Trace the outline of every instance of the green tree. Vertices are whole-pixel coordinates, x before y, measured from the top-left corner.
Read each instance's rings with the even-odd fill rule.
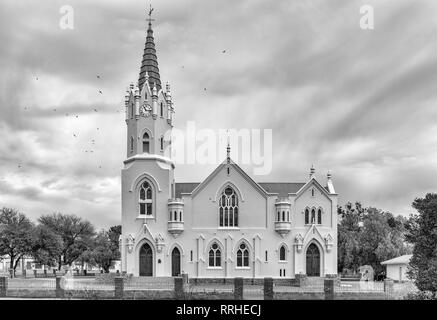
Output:
[[[59,268],[63,265],[71,265],[74,261],[80,257],[82,253],[89,249],[92,244],[92,239],[95,234],[93,225],[89,222],[75,215],[68,215],[60,213],[55,213],[39,217],[39,223],[49,229],[62,238],[62,249],[57,258]]]
[[[418,289],[422,291],[429,291],[437,298],[437,193],[429,193],[423,198],[416,198],[412,205],[419,213],[411,216],[406,225],[407,232],[406,237],[408,241],[414,245],[413,254],[409,264],[410,267],[408,272],[409,276],[413,279]]]
[[[63,242],[62,237],[46,226],[44,225],[39,225],[34,228],[32,238],[32,256],[36,262],[42,264],[50,266],[56,266],[58,261],[58,257],[62,254]]]
[[[119,250],[119,240],[122,232],[121,225],[117,225],[109,228],[108,233],[109,238],[111,245],[111,251],[113,252],[114,256],[114,260],[116,260],[120,259],[121,254]]]
[[[343,271],[345,269],[355,270],[360,266],[359,257],[359,243],[360,223],[364,210],[359,202],[356,202],[354,206],[349,201],[344,208],[338,207],[339,220],[338,229],[338,267],[339,271]]]
[[[346,204],[345,209],[339,207],[338,212],[340,216],[338,227],[338,266],[340,272],[345,268],[355,270],[362,265],[371,265],[377,274],[382,272],[384,269],[380,262],[411,252],[411,247],[405,242],[405,227],[406,219],[400,216],[396,217],[389,212],[385,212],[379,209],[371,207],[364,209],[358,201],[354,206],[350,203]]]
[[[10,268],[16,270],[16,269],[21,258],[27,254],[30,254],[32,249],[32,231],[34,227],[33,223],[23,214],[14,209],[8,208],[3,208],[0,213],[0,255],[7,255],[10,259]]]
[[[83,256],[83,259],[92,264],[100,267],[107,273],[109,272],[109,268],[112,266],[114,261],[120,258],[119,245],[119,237],[121,233],[121,226],[113,226],[108,231],[102,230],[98,233],[93,242],[93,246],[92,250],[86,251]]]

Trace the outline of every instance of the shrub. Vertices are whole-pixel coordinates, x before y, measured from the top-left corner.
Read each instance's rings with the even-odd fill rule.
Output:
[[[437,300],[437,295],[433,294],[431,291],[417,291],[419,292],[408,293],[405,297],[406,300]]]

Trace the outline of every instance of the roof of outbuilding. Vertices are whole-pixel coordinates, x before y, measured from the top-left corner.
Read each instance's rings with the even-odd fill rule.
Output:
[[[403,255],[392,259],[381,262],[382,265],[399,264],[408,264],[412,256],[413,255]]]

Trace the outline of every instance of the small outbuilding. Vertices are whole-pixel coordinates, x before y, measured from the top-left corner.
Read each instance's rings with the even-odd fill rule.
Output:
[[[407,277],[407,271],[410,260],[412,256],[413,255],[404,255],[392,259],[381,262],[381,265],[385,265],[386,267],[386,274],[387,278],[389,278],[399,282],[411,280]]]

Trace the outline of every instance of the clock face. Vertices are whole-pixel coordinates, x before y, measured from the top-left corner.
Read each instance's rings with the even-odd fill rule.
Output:
[[[142,106],[141,104],[140,111],[140,115],[144,117],[146,117],[150,116],[152,110],[151,106],[145,103]]]

